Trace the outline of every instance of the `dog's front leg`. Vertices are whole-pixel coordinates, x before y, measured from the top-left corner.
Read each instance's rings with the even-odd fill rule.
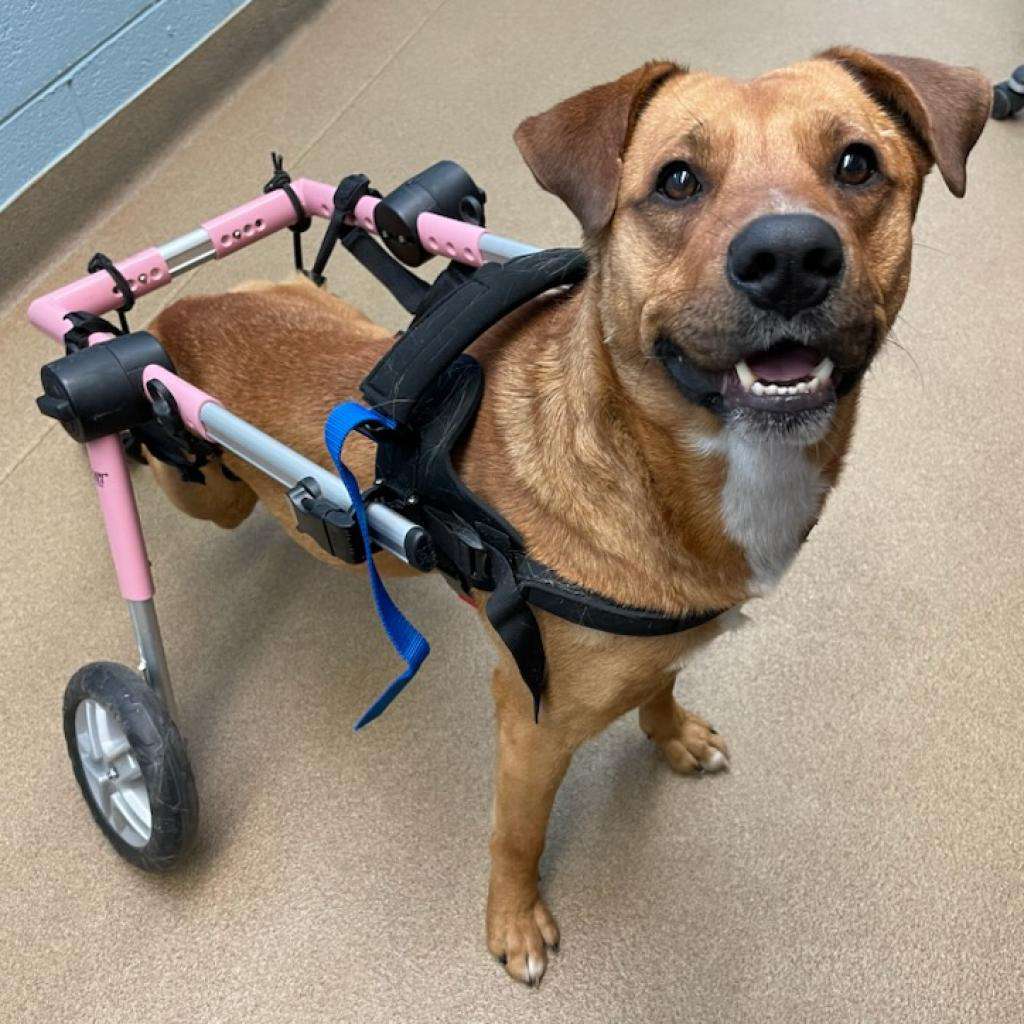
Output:
[[[554,799],[578,742],[556,719],[542,711],[539,723],[534,723],[528,694],[518,674],[502,664],[494,672],[493,686],[496,705],[498,746],[491,853],[491,871],[487,911],[487,935],[490,952],[504,962],[509,975],[532,986],[540,981],[547,964],[547,949],[557,946],[559,935],[556,923],[539,895],[538,865],[544,847],[547,825]]]
[[[719,771],[728,767],[728,750],[721,736],[702,718],[679,705],[673,695],[675,673],[667,673],[654,696],[640,706],[639,719],[641,728],[650,739],[657,743],[672,768],[683,775],[704,771]]]

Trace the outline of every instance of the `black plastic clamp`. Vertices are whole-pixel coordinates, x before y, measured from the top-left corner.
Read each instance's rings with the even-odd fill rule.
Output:
[[[304,477],[286,493],[295,513],[297,531],[310,537],[327,553],[349,564],[360,564],[366,561],[366,553],[358,523],[351,511],[344,511],[322,497],[322,491],[313,477]]]

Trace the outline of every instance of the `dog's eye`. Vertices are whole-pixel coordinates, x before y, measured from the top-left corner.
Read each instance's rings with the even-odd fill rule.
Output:
[[[862,143],[856,143],[847,147],[840,157],[835,172],[836,179],[843,184],[856,186],[865,184],[873,178],[877,172],[878,166],[877,158],[872,148]]]
[[[680,161],[675,161],[665,166],[659,173],[657,184],[657,191],[672,201],[682,201],[691,198],[701,191],[701,183],[687,163]]]

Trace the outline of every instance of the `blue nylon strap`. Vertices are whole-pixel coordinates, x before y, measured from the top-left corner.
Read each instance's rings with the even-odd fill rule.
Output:
[[[371,542],[365,506],[358,483],[353,475],[341,460],[342,447],[350,432],[360,425],[371,422],[394,428],[395,424],[387,418],[354,402],[346,402],[335,407],[326,419],[324,431],[325,443],[351,501],[367,554],[366,563],[375,606],[385,632],[396,651],[406,661],[406,668],[377,698],[355,723],[354,729],[358,731],[381,715],[412,679],[429,653],[429,646],[426,640],[404,616],[391,599],[376,569],[371,553]]]

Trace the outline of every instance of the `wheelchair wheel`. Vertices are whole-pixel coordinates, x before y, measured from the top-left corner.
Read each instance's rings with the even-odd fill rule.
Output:
[[[991,114],[992,118],[998,120],[1002,120],[1011,116],[1013,112],[1012,94],[1008,86],[1004,83],[1000,83],[994,87],[993,104]]]
[[[64,694],[63,711],[65,739],[77,782],[97,824],[120,855],[134,865],[148,871],[164,871],[174,867],[195,841],[198,818],[198,798],[183,739],[162,701],[141,676],[121,664],[98,661],[82,667],[71,678]]]

